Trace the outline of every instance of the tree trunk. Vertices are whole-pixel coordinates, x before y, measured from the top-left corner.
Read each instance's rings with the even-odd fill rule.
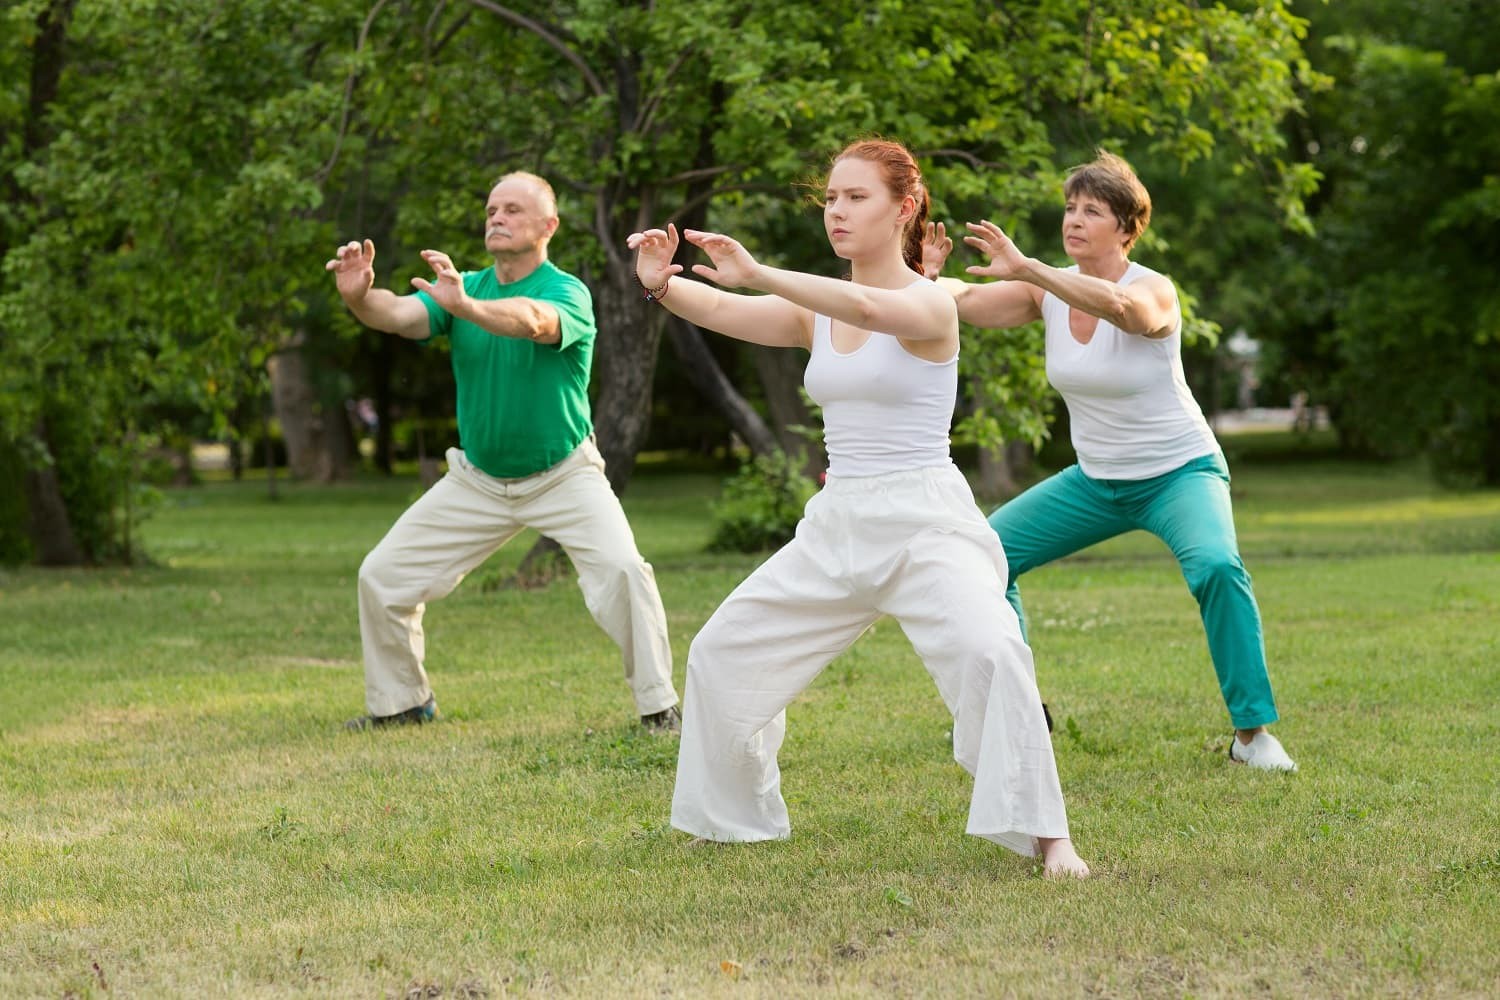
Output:
[[[743,396],[738,393],[709,349],[699,328],[683,319],[667,314],[668,339],[694,386],[727,420],[731,427],[756,455],[765,454],[785,446],[778,442],[777,436]]]
[[[1034,455],[1029,444],[1023,441],[1009,441],[998,449],[981,449],[979,453],[979,477],[978,492],[981,497],[993,500],[1009,499],[1022,491],[1021,481],[1029,470]]]
[[[273,405],[287,449],[289,472],[297,479],[330,482],[348,476],[351,439],[347,417],[341,406],[335,413],[322,406],[311,380],[307,359],[299,344],[295,343],[274,355],[267,361],[271,384]]]
[[[53,464],[48,465],[28,470],[25,475],[25,491],[29,513],[28,532],[38,564],[46,566],[74,566],[84,564],[84,554],[78,544]],[[50,451],[45,422],[39,421],[35,430],[36,438]]]
[[[229,467],[233,482],[239,482],[243,479],[244,465],[244,457],[243,448],[246,437],[245,417],[246,403],[242,396],[235,405],[229,416],[228,451]]]
[[[815,419],[801,392],[807,357],[799,351],[782,348],[752,346],[753,357],[773,426],[781,448],[789,454],[804,454],[804,471],[814,476],[827,468],[827,456],[819,434],[811,438],[793,429],[799,427],[815,429]]]
[[[598,445],[606,463],[606,473],[616,494],[623,494],[633,472],[636,457],[649,431],[653,379],[662,326],[658,305],[644,300],[633,283],[633,272],[612,268],[595,285],[595,307],[598,324],[594,363],[600,391],[593,408]]]
[[[1488,422],[1489,432],[1486,436],[1482,454],[1481,471],[1482,475],[1481,482],[1488,487],[1500,486],[1500,418],[1491,418]]]
[[[279,499],[279,491],[277,477],[277,464],[274,443],[271,432],[271,404],[267,400],[261,408],[261,426],[264,451],[264,458],[269,499],[274,501]]]
[[[38,11],[36,18],[37,36],[31,45],[31,60],[26,112],[23,120],[19,162],[32,161],[49,143],[46,118],[48,109],[56,98],[63,69],[67,29],[77,0],[53,0]],[[29,511],[27,530],[37,562],[43,565],[79,565],[84,561],[60,487],[54,464],[45,464],[25,471],[23,487]],[[0,173],[4,202],[11,207],[32,203],[33,199],[21,189],[15,170]],[[12,234],[8,227],[0,224],[0,264],[9,255]],[[44,420],[39,420],[34,432],[38,441],[51,452]],[[24,211],[15,218],[25,219]]]

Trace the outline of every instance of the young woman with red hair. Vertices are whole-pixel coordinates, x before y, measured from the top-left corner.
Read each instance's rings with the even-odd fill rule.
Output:
[[[768,267],[727,235],[687,230],[681,235],[712,261],[691,268],[709,283],[678,277],[679,234],[672,225],[631,235],[638,277],[650,299],[698,325],[747,342],[810,351],[804,385],[823,411],[829,466],[826,487],[810,501],[794,538],[735,589],[700,631],[690,648],[679,764],[672,808],[673,826],[708,840],[744,842],[783,838],[791,834],[776,755],[785,735],[785,709],[822,669],[882,615],[895,617],[921,657],[954,718],[954,755],[975,779],[967,830],[1027,856],[1040,855],[1048,875],[1086,877],[1089,869],[1074,851],[1030,652],[1004,594],[1005,555],[948,452],[959,343],[953,298],[921,276],[921,246],[929,200],[913,155],[898,143],[868,139],[849,146],[834,159],[824,190],[824,221],[831,247],[852,269],[847,281]],[[765,292],[735,295],[714,285]]]

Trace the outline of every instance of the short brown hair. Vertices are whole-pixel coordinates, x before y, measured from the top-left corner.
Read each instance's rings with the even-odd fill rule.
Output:
[[[1129,251],[1149,225],[1152,207],[1150,195],[1131,167],[1122,157],[1099,149],[1093,162],[1074,167],[1069,173],[1064,184],[1064,197],[1070,200],[1080,194],[1088,195],[1105,203],[1112,211],[1120,228],[1128,237],[1124,248]]]

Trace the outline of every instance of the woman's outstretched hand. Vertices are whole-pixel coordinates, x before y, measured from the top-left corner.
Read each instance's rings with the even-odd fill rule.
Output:
[[[989,264],[970,266],[965,270],[971,275],[1010,279],[1023,276],[1029,259],[1022,254],[1010,238],[994,223],[985,220],[978,223],[967,223],[970,234],[963,241],[972,248],[990,257]]]
[[[636,276],[643,287],[654,290],[664,287],[671,276],[680,273],[683,266],[673,263],[680,241],[675,225],[669,223],[666,229],[653,229],[631,234],[627,239],[627,247],[637,251]]]
[[[927,222],[922,245],[922,265],[924,276],[934,281],[941,273],[942,268],[954,246],[952,239],[947,235],[944,223]]]
[[[754,287],[762,267],[739,242],[730,237],[720,234],[685,229],[684,237],[707,254],[713,266],[698,264],[692,266],[693,273],[727,287]]]

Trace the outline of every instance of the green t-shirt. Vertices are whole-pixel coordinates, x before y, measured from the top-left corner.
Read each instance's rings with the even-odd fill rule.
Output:
[[[560,320],[560,342],[542,345],[529,340],[496,335],[473,323],[456,319],[424,292],[416,293],[428,310],[431,335],[448,335],[457,390],[457,415],[460,445],[471,463],[496,478],[519,478],[543,471],[564,460],[593,430],[587,392],[596,330],[590,292],[581,280],[544,261],[538,269],[516,282],[501,285],[493,267],[461,276],[468,296],[482,301],[521,297],[547,302],[555,308]]]

